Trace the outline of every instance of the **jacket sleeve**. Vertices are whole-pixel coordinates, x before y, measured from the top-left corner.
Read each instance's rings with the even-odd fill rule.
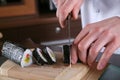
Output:
[[[51,0],[54,4],[57,9],[57,0]]]

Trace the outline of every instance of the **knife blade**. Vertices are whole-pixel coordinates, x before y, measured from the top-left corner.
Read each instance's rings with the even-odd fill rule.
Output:
[[[68,42],[70,55],[70,65],[69,65],[71,68],[71,53],[70,49],[71,41],[71,23],[70,25],[71,19],[71,14],[70,12],[67,18],[67,22],[68,34]]]

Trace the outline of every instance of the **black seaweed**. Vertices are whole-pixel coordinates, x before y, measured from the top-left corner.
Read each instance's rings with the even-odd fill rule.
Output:
[[[46,48],[44,48],[43,51],[43,56],[47,59],[48,63],[46,64],[52,64],[56,62],[52,61],[51,57],[50,57]]]
[[[46,62],[42,59],[37,51],[37,47],[33,52],[33,57],[35,58],[35,62],[38,64],[44,65]]]
[[[67,64],[70,64],[70,49],[72,45],[63,45],[63,55],[64,59],[63,57],[63,62]],[[79,58],[77,62],[80,63],[81,63],[80,59]]]
[[[69,45],[63,45],[63,51],[64,55],[63,62],[66,63],[70,64],[70,49],[69,51],[70,47]]]

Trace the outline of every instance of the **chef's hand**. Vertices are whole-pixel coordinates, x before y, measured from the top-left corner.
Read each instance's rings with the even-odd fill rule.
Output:
[[[72,17],[75,19],[79,18],[78,17],[79,11],[80,11],[80,7],[83,1],[84,0],[56,0],[57,8],[56,16],[58,17],[59,21],[60,24],[63,29],[65,26],[65,21],[69,13],[71,13]]]
[[[120,17],[114,17],[107,19],[99,22],[90,24],[85,27],[78,35],[74,41],[74,45],[73,45],[71,50],[72,56],[72,63],[74,64],[76,63],[78,58],[84,63],[88,64],[90,66],[94,63],[97,56],[100,50],[104,47],[106,47],[104,52],[103,53],[103,54],[98,63],[97,68],[99,70],[103,69],[106,65],[111,56],[115,50],[119,47],[120,47]]]

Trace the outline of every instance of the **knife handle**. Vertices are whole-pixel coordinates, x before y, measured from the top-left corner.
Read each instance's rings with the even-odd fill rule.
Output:
[[[69,13],[67,17],[67,20],[70,20],[72,16],[72,13]]]

